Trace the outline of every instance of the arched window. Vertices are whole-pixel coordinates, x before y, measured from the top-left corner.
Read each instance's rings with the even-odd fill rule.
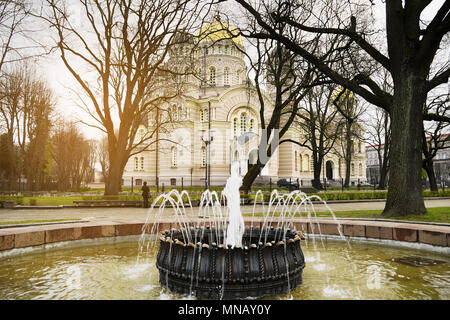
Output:
[[[233,132],[234,136],[237,136],[238,134],[238,120],[239,119],[235,118],[233,120]]]
[[[231,50],[231,55],[234,55],[235,49],[232,45]]]
[[[209,83],[213,85],[216,84],[216,70],[214,66],[211,66],[209,69]]]
[[[362,176],[363,174],[363,167],[361,163],[359,165],[359,176]]]
[[[183,114],[182,108],[180,105],[178,108],[177,116],[178,120],[182,120]]]
[[[250,119],[249,124],[249,130],[250,132],[254,132],[254,119],[252,119],[254,118]]]
[[[355,166],[353,162],[351,165],[351,175],[354,176],[355,174]]]
[[[310,171],[310,164],[309,155],[305,155],[304,158],[304,167],[305,171]]]
[[[172,147],[171,150],[171,166],[173,167],[177,167],[177,151],[175,147]]]
[[[224,77],[223,81],[224,85],[229,85],[229,69],[230,68],[226,67],[224,69]]]
[[[134,157],[135,170],[137,171],[139,168],[139,162],[138,157]]]
[[[234,159],[232,160],[237,161],[239,160],[239,152],[236,150],[234,154]]]
[[[207,122],[210,120],[208,120],[209,118],[208,109],[205,109],[201,110],[201,122]]]
[[[297,151],[295,151],[294,154],[295,171],[298,171],[297,155]]]
[[[236,81],[237,85],[241,84],[241,71],[240,69],[236,71]]]
[[[303,162],[302,156],[303,155],[299,154],[299,160],[298,158],[299,164],[299,168],[301,173],[303,170],[303,164],[302,160]]]
[[[140,160],[140,170],[143,171],[144,169],[144,157],[141,157]]]
[[[202,109],[200,112],[200,121],[203,122],[207,122],[209,118],[208,111],[208,109]]]
[[[206,148],[204,147],[202,147],[201,151],[202,157],[202,161],[201,166],[204,167],[206,166]]]
[[[247,115],[244,111],[244,113],[241,113],[240,118],[240,128],[241,134],[245,133],[247,130]]]

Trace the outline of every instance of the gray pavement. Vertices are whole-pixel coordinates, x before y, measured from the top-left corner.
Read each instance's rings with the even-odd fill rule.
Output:
[[[150,209],[138,208],[82,208],[72,207],[74,208],[52,209],[23,209],[19,210],[9,209],[0,209],[0,222],[13,221],[36,220],[67,219],[82,219],[90,221],[145,221]],[[373,202],[364,202],[345,203],[330,203],[329,207],[334,211],[363,210],[382,210],[385,205],[385,201]],[[450,207],[450,199],[436,199],[434,200],[426,200],[425,204],[427,208],[436,207]],[[242,206],[240,210],[244,213],[249,213],[253,212],[253,205],[249,206]],[[315,204],[316,211],[326,211],[325,205]],[[164,216],[169,216],[173,215],[173,209],[165,209]],[[263,206],[257,205],[254,212],[263,212]],[[198,208],[193,207],[194,214],[196,215]],[[267,211],[267,206],[264,207]]]

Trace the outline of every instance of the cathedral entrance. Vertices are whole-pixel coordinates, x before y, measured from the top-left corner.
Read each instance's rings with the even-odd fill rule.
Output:
[[[334,165],[332,161],[328,160],[327,162],[326,160],[326,176],[327,180],[333,180],[333,173]]]

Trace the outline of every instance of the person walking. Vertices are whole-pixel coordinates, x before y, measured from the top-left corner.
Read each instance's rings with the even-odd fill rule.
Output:
[[[148,208],[149,206],[148,202],[149,196],[149,187],[147,186],[147,182],[144,182],[142,188],[141,187],[143,199],[144,201],[143,206],[144,208]]]

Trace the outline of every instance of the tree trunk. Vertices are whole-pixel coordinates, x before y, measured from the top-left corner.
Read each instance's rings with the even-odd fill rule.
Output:
[[[312,186],[316,189],[321,190],[323,189],[323,185],[321,184],[320,173],[321,175],[322,164],[323,158],[319,156],[317,160],[314,159],[313,162],[314,166],[313,170],[314,170],[313,176],[314,176],[312,183]],[[313,155],[313,159],[317,157]]]
[[[240,189],[242,191],[246,194],[249,192],[252,185],[254,181],[260,173],[262,169],[263,169],[265,165],[259,162],[259,159],[256,164],[252,164],[251,166],[244,177],[243,176],[243,181],[242,185]]]
[[[429,160],[424,162],[423,167],[427,173],[430,185],[430,190],[433,191],[438,191],[438,189],[437,182],[432,159]]]
[[[345,161],[346,169],[345,173],[344,188],[349,188],[350,184],[351,168],[351,154],[352,150],[351,145],[351,140],[350,129],[348,126],[347,131],[346,142]]]
[[[414,214],[424,214],[426,211],[422,194],[421,172],[422,166],[422,149],[423,119],[422,108],[426,100],[426,92],[424,89],[424,80],[414,72],[401,69],[402,74],[394,78],[394,84],[395,90],[393,98],[393,106],[391,114],[391,127],[392,133],[391,137],[390,154],[389,186],[387,196],[387,200],[385,208],[383,212],[383,216],[400,216]]]
[[[122,179],[124,167],[124,165],[122,165],[122,159],[119,157],[113,158],[115,157],[111,158],[110,165],[106,181],[105,182],[105,195],[118,195],[121,189]]]
[[[386,185],[386,181],[387,175],[389,170],[388,169],[387,160],[385,159],[383,163],[380,167],[380,179],[378,187],[379,190],[381,190],[385,189]]]

